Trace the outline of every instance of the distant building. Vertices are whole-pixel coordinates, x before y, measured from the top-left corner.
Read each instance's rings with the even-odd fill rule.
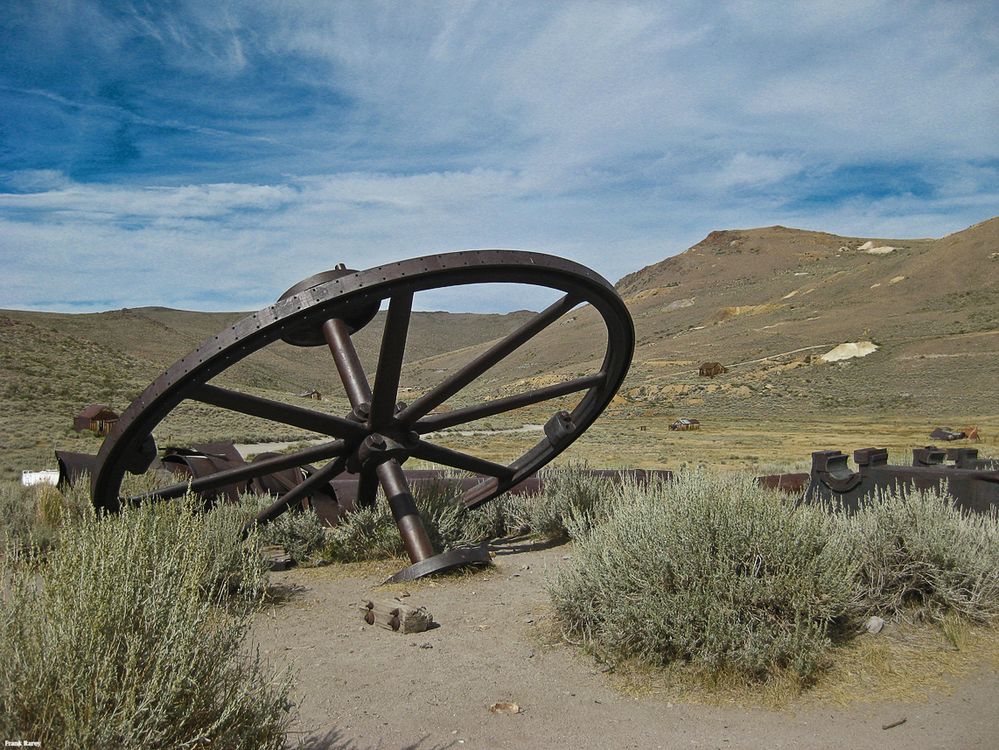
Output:
[[[74,418],[73,427],[78,432],[89,430],[100,436],[106,436],[118,421],[119,415],[107,406],[99,404],[93,404],[86,407]]]
[[[712,378],[718,375],[728,372],[728,368],[723,365],[719,362],[704,362],[699,369],[699,376]]]
[[[297,394],[297,396],[303,398],[307,398],[315,400],[322,400],[321,394],[316,388],[311,390],[307,391]]]
[[[677,431],[699,430],[701,424],[698,419],[682,418],[672,423],[669,427],[670,430]]]

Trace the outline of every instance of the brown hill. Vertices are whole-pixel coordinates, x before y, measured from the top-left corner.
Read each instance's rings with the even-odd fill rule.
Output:
[[[713,233],[685,253],[623,278],[618,285],[635,317],[640,343],[631,385],[635,395],[655,394],[658,386],[682,379],[683,361],[718,360],[735,368],[728,381],[753,389],[757,383],[781,388],[789,396],[863,408],[895,403],[994,409],[996,386],[988,374],[999,358],[999,217],[938,240],[852,238],[780,227]],[[809,354],[820,354],[838,343],[873,340],[881,349],[867,358],[809,368],[793,375]]]
[[[997,391],[993,374],[999,359],[999,224],[999,217],[938,240],[858,238],[780,227],[715,232],[685,252],[622,278],[617,286],[633,314],[638,341],[631,373],[621,394],[630,401],[696,409],[766,413],[794,411],[812,407],[818,410],[925,409],[939,413],[994,413]],[[510,390],[509,384],[541,382],[571,377],[580,362],[593,364],[603,337],[600,322],[584,310],[575,312],[493,370],[482,390]],[[842,343],[872,340],[880,349],[872,355],[835,364],[811,365],[810,360]],[[469,354],[446,353],[413,365],[418,380],[425,370],[451,370]],[[696,377],[699,363],[716,360],[730,366],[732,372],[711,381]]]

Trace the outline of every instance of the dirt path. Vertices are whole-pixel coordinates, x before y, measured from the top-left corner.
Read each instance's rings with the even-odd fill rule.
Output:
[[[406,602],[428,607],[441,627],[419,634],[402,635],[363,624],[355,604],[365,598],[391,599],[403,590],[375,588],[392,569],[348,577],[337,567],[295,570],[273,574],[273,582],[296,588],[287,600],[258,615],[252,632],[262,654],[278,665],[291,664],[298,671],[297,690],[300,712],[292,739],[306,739],[309,748],[735,748],[999,748],[999,720],[995,719],[999,674],[987,669],[956,684],[952,693],[914,704],[860,704],[847,708],[812,708],[790,711],[675,705],[652,698],[635,698],[618,692],[592,660],[567,645],[545,645],[547,604],[544,582],[547,570],[562,563],[570,549],[558,548],[497,555],[495,570],[476,575],[413,584]],[[497,701],[512,701],[523,708],[519,715],[493,715],[487,708]],[[882,727],[903,718],[907,721],[887,731]]]

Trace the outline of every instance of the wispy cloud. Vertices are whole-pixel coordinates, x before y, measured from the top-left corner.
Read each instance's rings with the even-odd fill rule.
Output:
[[[995,214],[998,168],[999,12],[992,3],[908,3],[904,14],[887,2],[856,0],[775,7],[768,3],[342,3],[267,1],[236,5],[187,2],[160,4],[82,0],[60,8],[40,0],[18,4],[0,40],[0,253],[9,271],[0,306],[85,308],[95,297],[89,279],[108,278],[115,305],[170,304],[222,309],[265,305],[287,285],[343,259],[361,267],[429,252],[485,246],[523,247],[569,255],[614,278],[682,249],[715,228],[780,223],[854,234],[944,234]],[[447,303],[475,307],[482,299],[459,297]]]

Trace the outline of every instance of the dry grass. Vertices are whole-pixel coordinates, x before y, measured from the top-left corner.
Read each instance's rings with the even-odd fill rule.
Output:
[[[953,617],[942,623],[889,623],[878,636],[865,634],[831,649],[827,666],[806,688],[795,674],[785,669],[761,684],[733,670],[711,671],[676,662],[660,667],[635,659],[614,663],[598,662],[599,669],[606,674],[611,685],[625,695],[667,703],[779,710],[793,710],[821,707],[922,701],[957,688],[960,680],[984,669],[999,671],[999,627],[974,625]],[[579,658],[589,660],[594,657],[581,643],[566,637],[550,609],[535,616],[535,626],[530,632],[535,647],[544,651],[569,648],[579,652]]]
[[[761,684],[733,671],[713,672],[693,669],[686,665],[673,664],[666,667],[655,667],[633,660],[614,666],[611,683],[624,694],[676,703],[764,708],[777,710],[827,706],[844,706],[859,703],[893,703],[923,701],[932,695],[951,691],[960,679],[983,669],[999,670],[999,628],[962,625],[962,647],[954,648],[940,626],[911,624],[888,628],[877,636],[862,636],[831,651],[829,666],[805,690],[794,674],[785,672]]]
[[[921,700],[934,693],[951,689],[956,679],[982,668],[999,669],[999,628],[969,624],[955,619],[944,625],[906,624],[889,627],[879,636],[863,636],[836,650],[831,666],[803,698],[817,703],[843,705],[855,702],[892,702]]]

